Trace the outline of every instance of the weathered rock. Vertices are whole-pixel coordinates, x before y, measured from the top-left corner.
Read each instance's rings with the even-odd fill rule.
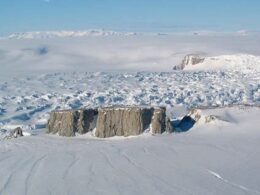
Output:
[[[170,119],[167,117],[166,118],[166,132],[170,133],[174,132],[174,128],[172,123]]]
[[[217,116],[211,115],[207,116],[205,118],[205,123],[210,123],[218,119]]]
[[[10,132],[10,137],[15,138],[22,137],[23,135],[23,131],[21,127],[18,127],[16,128]]]
[[[116,136],[123,136],[138,135],[142,133],[147,129],[149,128],[152,119],[153,111],[151,108],[141,107],[105,107],[103,108],[99,108],[98,111],[98,116],[96,130],[95,135],[102,138]]]
[[[96,122],[98,114],[97,109],[86,109],[82,111],[81,111],[79,116],[78,125],[77,125],[78,127],[77,132],[80,134],[84,134],[91,131],[96,128]]]
[[[153,114],[151,126],[152,127],[151,130],[153,134],[161,134],[165,132],[166,130],[166,108],[164,107],[155,107],[153,110]]]
[[[159,134],[166,131],[166,108],[162,107],[139,107],[135,106],[133,107],[111,107],[99,108],[98,112],[98,116],[96,130],[95,135],[102,138],[116,136],[125,136],[138,135],[142,133],[147,130],[151,130],[150,131],[155,134]]]
[[[181,69],[183,69],[187,66],[190,66],[195,65],[201,63],[203,63],[205,59],[204,57],[200,57],[199,55],[193,54],[188,54],[190,55],[186,55],[183,60],[181,64]]]
[[[197,122],[201,119],[202,115],[201,110],[199,109],[191,109],[187,116],[191,117],[195,122]]]
[[[62,136],[66,136],[68,137],[73,136],[77,133],[82,134],[86,133],[95,129],[95,136],[102,138],[116,136],[123,136],[138,135],[142,133],[147,130],[154,134],[160,134],[166,131],[166,107],[142,107],[138,106],[130,107],[126,107],[109,107],[99,108],[98,110],[94,109],[70,110],[54,111],[50,114],[50,118],[48,122],[48,133],[58,134]]]
[[[95,121],[97,117],[97,110],[95,109],[82,109],[80,110],[69,110],[55,111],[51,112],[49,121],[48,122],[48,133],[52,133],[54,134],[58,133],[59,135],[64,136],[70,137],[71,136],[75,136],[76,133],[83,134],[93,130],[95,127]]]
[[[57,133],[62,136],[68,136],[66,137],[73,136],[74,136],[77,129],[78,113],[78,111],[72,110],[65,110],[61,111],[57,111],[51,112],[49,121],[48,122],[48,133],[52,133],[55,134]]]

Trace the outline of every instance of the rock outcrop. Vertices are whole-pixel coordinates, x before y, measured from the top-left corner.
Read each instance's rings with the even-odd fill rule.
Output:
[[[21,127],[18,127],[16,128],[10,132],[10,133],[9,137],[12,138],[16,138],[24,136],[23,135],[23,131]]]
[[[182,70],[183,69],[187,66],[191,66],[201,63],[203,63],[205,59],[205,57],[200,57],[199,55],[193,54],[188,54],[190,55],[186,55],[183,60],[180,66]]]
[[[73,136],[77,133],[82,134],[86,133],[95,129],[94,135],[101,138],[116,136],[126,136],[137,135],[141,134],[146,131],[149,131],[154,134],[160,134],[166,131],[170,131],[167,125],[166,114],[166,107],[152,107],[130,106],[126,106],[124,107],[102,107],[97,110],[93,109],[71,110],[55,111],[50,114],[50,118],[48,122],[48,133],[58,134],[62,136],[66,136],[68,137]]]
[[[153,110],[153,114],[151,126],[151,132],[154,134],[160,134],[166,131],[166,108],[164,107],[155,107]]]
[[[97,115],[98,114],[96,109],[82,109],[80,110],[67,110],[55,111],[51,112],[49,121],[48,122],[48,133],[57,134],[64,136],[70,137],[71,136],[75,136],[76,133],[83,134],[93,130],[95,127]]]
[[[166,107],[138,107],[113,107],[99,108],[98,112],[99,112],[97,121],[97,125],[95,135],[102,138],[116,136],[126,136],[137,135],[141,134],[147,130],[155,134],[160,134],[166,131]]]
[[[95,135],[102,138],[116,136],[123,136],[138,135],[142,133],[143,133],[147,128],[148,130],[151,123],[153,114],[153,110],[151,108],[141,107],[107,107],[103,108],[99,108],[98,113],[99,111],[97,122],[96,130]]]

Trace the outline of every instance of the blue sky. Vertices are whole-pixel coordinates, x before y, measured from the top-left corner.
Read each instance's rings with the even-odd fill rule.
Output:
[[[260,0],[0,0],[0,34],[4,34],[16,32],[51,30],[81,30],[93,28],[103,28],[112,30],[127,31],[174,31],[205,30],[234,31],[242,29],[255,30],[260,30]]]

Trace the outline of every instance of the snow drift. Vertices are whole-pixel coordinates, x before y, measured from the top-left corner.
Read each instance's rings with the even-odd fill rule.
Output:
[[[259,145],[260,133],[259,108],[245,107],[235,107],[231,108],[203,110],[202,115],[216,115],[222,118],[230,118],[233,122],[223,122],[211,123],[190,129],[187,133],[155,136],[144,135],[136,138],[116,138],[103,140],[84,137],[66,138],[44,135],[25,137],[15,140],[8,140],[0,143],[0,176],[0,195],[21,194],[33,195],[60,194],[75,194],[82,195],[87,193],[92,194],[113,194],[117,195],[146,194],[156,195],[161,194],[197,195],[202,194],[232,194],[241,195],[248,194],[256,195],[260,193],[259,180]]]

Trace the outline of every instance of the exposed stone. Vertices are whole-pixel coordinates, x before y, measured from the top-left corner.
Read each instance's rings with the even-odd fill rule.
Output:
[[[59,135],[64,136],[70,137],[71,136],[75,136],[76,133],[83,134],[93,130],[95,127],[95,121],[97,117],[97,110],[95,109],[82,109],[80,110],[69,110],[55,111],[51,112],[49,121],[48,122],[48,133],[52,133],[54,134],[58,133]]]
[[[172,123],[170,119],[167,117],[166,118],[166,132],[170,133],[174,132],[174,128]]]
[[[197,109],[191,109],[187,116],[188,116],[196,122],[198,122],[201,118],[202,117],[201,110]]]
[[[195,65],[201,63],[203,63],[205,59],[205,57],[200,57],[199,55],[193,54],[188,54],[190,55],[186,55],[183,60],[181,64],[181,69],[183,69],[187,66]]]
[[[96,125],[97,116],[98,114],[97,109],[84,109],[86,110],[81,110],[79,117],[78,123],[78,127],[77,132],[80,134],[84,134],[95,129]]]
[[[95,135],[98,137],[103,138],[115,136],[124,136],[139,135],[147,130],[154,134],[160,134],[166,131],[166,130],[171,131],[166,122],[166,107],[155,107],[127,106],[125,107],[107,107],[99,108],[98,110],[94,109],[70,110],[55,111],[51,112],[49,121],[48,122],[48,133],[56,134],[69,137],[71,136],[75,136],[75,133],[84,134],[95,129]]]
[[[150,124],[151,124],[153,113],[153,108],[141,107],[106,107],[102,108],[98,108],[98,116],[96,130],[95,135],[98,137],[104,138],[108,137],[117,136],[123,136],[138,135],[142,133],[147,129],[149,129]]]
[[[217,120],[217,117],[213,115],[208,115],[210,116],[206,116],[205,119],[205,123],[211,123],[213,121]]]
[[[166,108],[164,107],[155,107],[153,111],[153,116],[151,125],[152,129],[151,130],[153,134],[161,134],[165,132],[166,130]]]
[[[23,131],[21,127],[18,127],[16,128],[10,132],[10,137],[15,138],[22,137],[23,135]]]

